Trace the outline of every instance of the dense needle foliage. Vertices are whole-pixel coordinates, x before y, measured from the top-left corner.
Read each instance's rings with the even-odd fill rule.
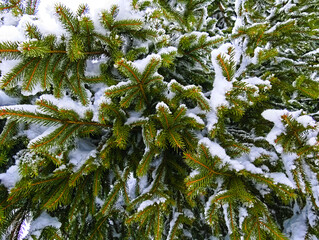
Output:
[[[278,239],[316,239],[319,235],[319,74],[319,5],[317,0],[133,0],[121,5],[113,5],[101,12],[98,25],[86,5],[80,5],[75,13],[62,4],[57,4],[55,10],[56,17],[66,32],[61,35],[44,34],[33,22],[25,25],[25,41],[0,41],[0,55],[2,62],[18,60],[16,65],[0,79],[1,93],[16,98],[16,105],[0,102],[1,131],[0,140],[0,235],[5,239],[18,239],[26,222],[32,222],[27,239]],[[37,1],[6,0],[1,2],[2,22],[11,12],[17,19],[27,15],[37,17]],[[297,237],[294,225],[300,227]]]

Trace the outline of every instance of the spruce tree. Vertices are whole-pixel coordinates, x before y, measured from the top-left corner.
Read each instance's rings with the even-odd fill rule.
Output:
[[[9,73],[1,74],[0,85],[3,94],[16,98],[17,104],[1,103],[0,113],[2,130],[0,138],[0,236],[4,239],[19,239],[25,223],[30,221],[31,227],[25,239],[265,239],[317,239],[319,235],[319,102],[319,50],[319,5],[317,0],[233,0],[133,0],[123,5],[114,5],[100,13],[98,26],[91,17],[89,6],[81,4],[75,13],[62,4],[57,4],[55,9],[56,17],[65,30],[66,35],[46,35],[33,23],[26,24],[26,41],[0,41],[0,56],[2,61],[19,60]],[[11,13],[19,19],[26,15],[37,16],[37,1],[1,0],[0,9],[3,14]],[[87,74],[93,61],[100,64],[94,75]],[[129,5],[131,17],[118,13]],[[299,234],[294,228],[299,225]]]

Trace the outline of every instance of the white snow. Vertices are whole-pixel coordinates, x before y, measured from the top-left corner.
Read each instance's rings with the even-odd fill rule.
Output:
[[[19,110],[23,111],[27,111],[33,113],[35,113],[37,109],[37,107],[33,105],[13,105],[11,106],[4,106],[0,107],[0,110],[4,109],[11,110],[19,111]],[[7,117],[10,118],[10,116]]]
[[[317,49],[309,52],[303,55],[306,56],[312,55],[319,54],[319,48],[317,48]]]
[[[165,202],[166,200],[166,199],[162,197],[160,198],[156,198],[152,200],[146,200],[141,203],[137,211],[138,212],[142,211],[146,208],[150,206],[155,204],[159,204]]]
[[[43,94],[45,95],[41,95],[39,99],[42,100],[46,100],[54,104],[55,105],[59,108],[67,109],[72,110],[79,114],[79,116],[83,118],[85,116],[85,112],[89,110],[93,110],[92,104],[87,107],[83,106],[80,102],[72,100],[71,97],[67,96],[62,97],[64,98],[58,99],[53,96],[54,95],[47,94]]]
[[[263,170],[262,169],[257,167],[253,164],[250,162],[249,155],[245,154],[244,155],[237,159],[236,158],[237,164],[235,166],[238,168],[236,170],[238,171],[242,169],[244,169],[252,173],[257,174],[262,174],[263,172]],[[236,162],[234,160],[230,162],[232,163]],[[234,167],[234,164],[232,164],[233,165]]]
[[[45,126],[41,126],[36,124],[30,124],[29,127],[29,129],[23,131],[24,135],[25,133],[27,137],[31,140],[36,138],[42,134],[49,129]],[[53,131],[55,129],[54,127]],[[52,129],[51,130],[52,132]]]
[[[14,26],[2,25],[0,28],[0,32],[5,33],[7,34],[0,34],[0,40],[1,42],[6,41],[14,41],[12,42],[19,41],[23,41],[25,40],[24,33],[24,29],[19,28],[19,25],[18,27]]]
[[[88,59],[86,62],[85,76],[96,76],[100,75],[101,71],[100,70],[100,65],[108,60],[108,59],[104,54],[99,57],[100,58],[94,59]]]
[[[282,147],[278,145],[276,145],[275,141],[280,134],[284,132],[285,132],[285,127],[282,121],[282,116],[285,115],[297,116],[301,113],[301,109],[300,111],[292,112],[287,111],[289,110],[283,109],[285,110],[280,110],[268,109],[263,112],[262,115],[263,118],[274,123],[274,127],[272,129],[268,134],[266,138],[267,141],[271,144],[275,146],[278,152],[282,152]]]
[[[308,139],[307,144],[311,145],[309,146],[315,146],[313,145],[319,144],[319,140],[318,142],[317,137],[312,137]]]
[[[265,85],[269,87],[269,88],[271,87],[271,83],[267,80],[266,81],[261,79],[257,77],[253,77],[251,78],[250,78],[242,80],[244,82],[248,83],[252,85]]]
[[[174,212],[172,220],[170,222],[170,229],[168,234],[167,239],[170,239],[171,237],[171,236],[173,229],[174,225],[175,225],[178,218],[178,217],[182,214],[178,212]],[[179,226],[180,228],[182,224],[179,224]]]
[[[106,9],[109,10],[112,5],[116,5],[120,6],[118,15],[116,19],[118,20],[125,19],[135,19],[140,17],[140,15],[132,11],[130,5],[126,0],[112,0],[102,1],[98,2],[98,5],[95,1],[79,0],[66,0],[60,1],[57,0],[53,1],[40,1],[38,8],[38,12],[36,15],[36,19],[31,22],[37,25],[41,32],[47,35],[52,34],[61,35],[66,33],[65,29],[62,26],[57,20],[57,14],[55,13],[55,9],[56,3],[61,3],[71,10],[71,11],[76,12],[80,4],[87,4],[89,7],[89,14],[92,19],[95,26],[98,30],[101,30],[100,17],[101,11]]]
[[[195,217],[193,213],[190,209],[183,209],[183,214],[189,218],[191,219],[195,218]]]
[[[239,210],[239,226],[241,229],[242,225],[242,224],[245,219],[248,215],[247,209],[244,207],[240,207]]]
[[[163,48],[162,47],[158,53],[159,55],[164,54],[168,54],[172,52],[177,52],[177,48],[172,46],[168,46],[170,47]]]
[[[142,117],[140,112],[132,111],[130,113],[129,111],[129,116],[126,121],[125,124],[128,125],[141,120],[147,120],[147,118]]]
[[[134,199],[136,196],[136,191],[135,193],[137,183],[137,179],[134,176],[132,172],[129,175],[127,182],[128,192],[131,199]]]
[[[288,186],[292,188],[295,188],[295,186],[294,182],[293,182],[289,179],[287,177],[284,173],[278,172],[272,172],[274,173],[269,173],[268,176],[274,180],[274,183],[280,183]]]
[[[0,176],[0,181],[5,187],[9,189],[9,190],[13,188],[17,182],[21,179],[21,177],[19,173],[19,170],[17,165],[14,165],[7,169],[6,173],[1,173]]]
[[[74,165],[73,171],[75,172],[81,168],[81,167],[86,161],[90,156],[94,156],[96,153],[96,147],[90,142],[85,139],[78,139],[77,144],[77,148],[73,150],[69,153],[69,157],[70,161],[69,162]]]
[[[19,232],[18,240],[21,240],[25,238],[28,234],[30,227],[30,221],[27,221],[26,218],[23,222]]]
[[[214,126],[218,121],[217,113],[219,107],[224,106],[226,107],[230,105],[226,99],[226,93],[231,90],[233,86],[232,81],[228,81],[223,75],[222,69],[221,68],[217,61],[217,55],[227,53],[228,49],[233,46],[231,43],[227,43],[222,45],[217,49],[213,50],[211,53],[211,58],[215,72],[215,77],[212,92],[211,90],[210,104],[212,108],[212,110],[208,115],[207,119],[208,123],[207,127],[210,132],[214,127]]]
[[[287,115],[291,116],[304,126],[315,128],[308,131],[306,138],[308,145],[318,145],[318,123],[309,115],[301,115],[303,110],[292,112],[285,110],[268,109],[262,113],[263,118],[275,124],[265,139],[274,146],[278,154],[255,147],[250,148],[250,152],[235,159],[230,159],[225,150],[218,142],[205,137],[200,138],[199,144],[206,144],[212,156],[217,156],[225,163],[229,164],[231,169],[238,171],[244,169],[253,173],[266,175],[276,182],[295,188],[295,184],[291,171],[296,168],[295,162],[299,155],[292,153],[283,153],[282,148],[275,141],[278,136],[285,131],[286,127],[282,121],[282,116]],[[244,71],[250,63],[257,64],[259,52],[270,48],[270,46],[256,48],[253,57],[246,56],[245,51],[249,40],[241,38],[236,38],[212,51],[211,58],[215,74],[215,78],[212,91],[205,93],[210,95],[209,103],[212,109],[207,115],[207,128],[210,132],[218,121],[218,111],[221,106],[230,107],[226,98],[226,93],[232,89],[233,83]],[[40,0],[35,16],[24,15],[19,19],[8,13],[0,14],[4,16],[3,23],[0,27],[0,41],[24,41],[28,40],[24,34],[25,27],[27,23],[35,24],[44,35],[53,34],[60,36],[67,33],[62,24],[57,21],[58,17],[55,11],[55,5],[58,1],[50,1]],[[89,16],[91,16],[97,31],[101,33],[107,33],[100,23],[101,10],[110,9],[111,5],[115,4],[120,6],[116,20],[141,18],[141,14],[131,9],[130,5],[127,0],[90,1],[85,0],[65,0],[60,2],[75,12],[81,3],[89,5]],[[43,95],[39,98],[51,101],[60,108],[75,110],[82,118],[87,110],[92,110],[94,114],[93,120],[98,122],[98,109],[102,102],[109,101],[105,96],[106,85],[97,83],[93,88],[94,95],[92,99],[93,103],[86,107],[66,96],[59,100],[50,95]],[[308,221],[311,226],[318,224],[318,218],[311,208],[312,203],[308,203],[304,209],[296,209],[292,218],[285,221],[284,228],[290,239],[295,240],[304,239],[308,228]],[[70,163],[74,165],[74,171],[78,170],[86,161],[90,157],[95,155],[97,147],[87,140],[83,139],[76,142],[76,148],[69,153]],[[228,81],[224,76],[216,58],[219,54],[227,54],[229,47],[233,47],[235,51],[235,61],[238,68],[234,79]],[[31,222],[30,233],[39,236],[40,230],[47,226],[60,227],[61,223],[44,211],[40,217]],[[141,194],[147,192],[153,185],[149,183],[147,176],[137,179],[131,173],[128,180],[129,195],[133,200],[136,196],[135,188],[138,182]],[[263,154],[270,156],[270,161],[277,161],[279,156],[284,165],[284,172],[270,172],[266,166],[256,167],[253,162]],[[0,173],[0,182],[10,190],[21,179],[17,165],[13,165],[4,173]],[[51,128],[30,124],[29,129],[22,132],[30,139],[31,144],[55,130],[57,126]],[[153,57],[161,59],[160,55],[178,51],[176,47],[170,46],[159,50],[157,54],[152,54],[143,59],[137,60],[132,63],[141,73]],[[100,64],[108,59],[105,55],[100,58],[87,60],[85,75],[90,76],[100,75]],[[237,29],[245,24],[245,13],[242,8],[245,2],[244,0],[235,0],[236,21],[232,34],[236,33]],[[319,204],[319,184],[315,174],[304,164],[306,174],[312,184],[315,200]],[[252,86],[264,85],[268,88],[272,87],[270,82],[254,76],[241,80]],[[0,64],[1,77],[8,73],[20,60],[3,60]],[[0,90],[0,106],[19,104],[19,99],[7,96],[4,91]],[[146,207],[166,201],[163,197],[145,201],[138,206],[138,211],[143,211]],[[201,124],[206,124],[197,114],[204,112],[198,109],[187,109],[187,115]],[[143,118],[141,113],[132,111],[128,113],[127,125]],[[175,212],[170,223],[171,228],[181,213],[194,219],[194,214],[188,209],[184,209],[183,213]],[[31,105],[19,105],[8,107],[8,109],[23,110],[36,112],[37,108]],[[281,11],[288,12],[294,5],[291,0],[286,1],[276,0],[276,4],[283,4]],[[244,219],[248,214],[246,208],[240,206],[239,213],[239,225],[241,226]],[[207,213],[211,200],[216,194],[220,194],[221,179],[217,179],[219,186],[215,191],[215,195],[211,196],[207,202],[205,212]],[[283,24],[287,23],[292,20],[275,24],[265,33],[271,33]],[[36,86],[33,92],[22,92],[23,95],[32,95],[40,90],[40,86]],[[156,109],[163,107],[170,112],[169,107],[163,102],[156,104]],[[227,216],[227,204],[223,205],[226,223],[229,228],[229,220]],[[269,189],[258,184],[257,188],[265,193]],[[305,56],[318,54],[319,48],[304,55]],[[208,34],[200,32],[191,32],[198,37]],[[96,203],[102,206],[104,201],[96,197]],[[130,84],[129,81],[119,83],[116,87]],[[277,62],[290,60],[283,57],[277,58]],[[190,175],[191,177],[200,173],[195,169]],[[170,91],[167,96],[170,100],[174,93]],[[176,80],[172,80],[168,85],[169,87]],[[295,61],[294,64],[302,64],[302,62]],[[276,14],[272,9],[270,15]],[[155,167],[159,161],[152,163]],[[60,170],[67,166],[61,165]],[[175,39],[180,36],[176,35]]]
[[[213,156],[217,156],[223,160],[230,160],[230,158],[226,153],[225,149],[222,147],[216,142],[211,141],[210,139],[205,137],[199,141],[199,144],[203,144],[208,147],[209,150],[211,155]]]
[[[201,118],[195,114],[191,112],[189,113],[187,113],[186,116],[187,116],[194,119],[197,123],[201,125],[205,125],[204,121],[201,119],[203,118]]]
[[[4,91],[0,90],[0,106],[4,106],[4,105],[8,106],[9,105],[13,105],[18,104],[19,100],[18,98],[14,98],[7,95]]]
[[[135,66],[138,70],[138,71],[142,73],[147,65],[148,64],[149,64],[152,58],[156,59],[156,61],[161,61],[161,56],[158,54],[151,54],[146,57],[147,58],[136,60],[133,62],[134,68]]]
[[[311,116],[305,115],[301,115],[303,116],[299,116],[299,117],[295,119],[305,127],[309,126],[314,127],[316,126],[316,122]]]
[[[31,222],[31,227],[30,225],[29,233],[38,237],[39,237],[40,234],[42,229],[48,226],[51,226],[57,228],[57,229],[60,228],[61,224],[56,217],[51,217],[47,212],[43,212],[40,216]]]
[[[20,61],[21,60],[3,60],[1,61],[0,62],[0,80],[8,73],[12,70],[12,68],[16,66]]]
[[[39,127],[38,131],[34,131],[31,129],[30,131],[26,130],[25,132],[29,138],[30,139],[32,139],[29,142],[28,147],[30,147],[38,141],[43,138],[47,136],[53,132],[58,128],[61,127],[61,124],[56,125],[58,126],[53,126],[45,129],[44,132],[41,133],[42,127]],[[36,135],[39,133],[41,135]],[[33,137],[35,138],[32,138]]]
[[[160,108],[164,108],[165,109],[171,114],[171,112],[168,106],[163,102],[159,102],[158,104],[157,102],[156,109],[158,112]]]
[[[300,212],[299,206],[295,205],[294,210],[294,214],[291,218],[284,221],[284,232],[288,235],[290,240],[300,240],[305,239],[305,237],[307,233],[308,228],[307,223],[307,216],[309,211],[311,211],[309,205],[307,204]]]

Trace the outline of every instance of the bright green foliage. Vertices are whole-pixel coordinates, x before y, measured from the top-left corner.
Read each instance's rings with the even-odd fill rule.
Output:
[[[91,19],[88,5],[80,5],[75,13],[62,4],[55,6],[56,18],[66,31],[66,35],[44,35],[35,24],[26,24],[26,41],[0,42],[1,61],[20,60],[10,71],[1,77],[0,86],[4,93],[18,98],[19,105],[1,106],[0,165],[0,235],[6,239],[17,239],[26,219],[32,224],[28,239],[171,239],[270,239],[283,240],[295,238],[295,226],[300,224],[305,239],[314,239],[318,236],[319,208],[319,115],[318,52],[319,14],[317,1],[251,0],[189,0],[133,0],[126,3],[134,17],[124,17],[123,6],[114,5],[101,11],[98,19]],[[10,1],[1,2],[0,11],[17,15],[35,13],[37,1]],[[50,223],[37,229],[31,228],[44,215]],[[7,181],[9,174],[20,177],[11,183]],[[92,69],[96,62],[99,68]]]
[[[37,4],[37,0],[30,0],[23,2],[25,1],[17,0],[5,0],[7,1],[2,1],[0,4],[0,11],[10,11],[16,16],[24,14],[24,13],[29,14],[31,15],[35,13],[35,11]]]

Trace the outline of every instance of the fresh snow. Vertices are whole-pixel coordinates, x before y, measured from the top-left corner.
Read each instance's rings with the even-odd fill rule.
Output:
[[[41,126],[37,124],[30,124],[28,129],[23,131],[23,133],[27,136],[29,140],[35,140],[35,138],[41,137],[42,134],[45,133],[45,135],[52,131],[56,129],[56,127],[49,128],[45,126]]]
[[[137,60],[136,59],[133,63],[134,67],[136,67],[137,68],[139,72],[143,72],[145,68],[150,62],[152,58],[156,59],[157,60],[161,60],[161,56],[158,54],[151,54],[149,55],[145,58]]]
[[[19,170],[17,165],[14,165],[7,169],[6,173],[1,173],[0,176],[0,183],[4,185],[5,187],[9,189],[9,190],[13,188],[17,182],[21,179],[21,177],[19,173]]]
[[[172,220],[171,219],[169,226],[170,224],[170,229],[168,234],[167,239],[170,239],[171,237],[174,225],[175,225],[178,218],[178,217],[182,214],[178,212],[174,212]],[[182,224],[179,224],[178,228],[181,227]]]
[[[302,115],[302,110],[291,112],[287,110],[279,110],[269,109],[262,113],[263,118],[275,124],[265,139],[276,148],[276,152],[271,152],[261,148],[254,147],[250,148],[250,152],[235,159],[230,159],[225,150],[219,143],[203,137],[198,142],[206,145],[213,156],[217,156],[237,171],[244,169],[257,174],[261,173],[279,183],[295,188],[294,180],[291,171],[296,168],[295,162],[298,157],[295,153],[283,153],[283,149],[275,141],[278,135],[285,132],[285,127],[281,119],[282,115],[290,115],[305,127],[314,128],[308,132],[306,138],[309,145],[313,146],[318,145],[318,125],[310,115]],[[232,81],[228,81],[224,76],[216,58],[220,54],[225,54],[230,46],[235,49],[235,61],[239,66],[234,79],[242,74],[249,64],[256,64],[258,59],[258,53],[264,49],[257,47],[252,58],[247,56],[243,50],[248,42],[238,38],[222,45],[211,53],[211,59],[215,73],[215,79],[212,91],[206,94],[210,95],[210,105],[212,109],[207,115],[207,126],[209,131],[213,130],[214,126],[218,121],[218,109],[222,106],[229,106],[225,94],[233,88]],[[35,16],[24,15],[19,19],[8,13],[1,14],[3,20],[0,30],[0,41],[27,41],[24,31],[27,23],[35,24],[44,35],[53,34],[58,36],[67,35],[66,31],[58,21],[55,12],[55,6],[58,1],[49,1],[41,0]],[[137,19],[142,16],[138,13],[131,10],[127,0],[108,0],[97,3],[85,0],[65,0],[61,2],[74,12],[80,4],[88,4],[90,14],[97,30],[102,33],[107,32],[100,24],[101,11],[109,8],[114,4],[119,5],[120,9],[116,19]],[[312,226],[318,225],[318,220],[309,202],[303,209],[299,209],[296,204],[293,216],[284,222],[285,233],[293,240],[299,240],[304,239],[308,228],[308,223]],[[57,99],[51,95],[43,95],[39,98],[49,100],[61,108],[75,110],[82,118],[87,110],[92,110],[94,114],[93,120],[98,122],[98,110],[101,103],[108,101],[104,94],[106,88],[105,84],[96,84],[93,88],[94,94],[93,103],[86,107],[66,96],[61,99]],[[94,156],[96,152],[94,144],[85,139],[76,141],[77,147],[69,153],[70,163],[74,165],[74,171],[78,170],[90,156]],[[58,219],[50,216],[47,212],[43,212],[38,218],[32,221],[29,230],[30,234],[40,235],[40,230],[47,226],[59,228],[61,224]],[[20,99],[8,96],[4,91],[0,90],[0,106],[10,106],[4,108],[36,112],[38,108],[32,105],[17,105]],[[276,161],[280,158],[284,163],[285,172],[270,172],[266,166],[257,167],[252,163],[263,154],[270,156],[271,161]],[[10,190],[21,178],[19,172],[18,165],[13,165],[4,173],[0,173],[0,183]],[[28,130],[22,131],[30,140],[31,144],[55,130],[58,126],[52,128],[30,124]],[[128,193],[133,200],[136,196],[135,187],[138,183],[143,194],[153,186],[148,181],[146,176],[136,179],[132,173],[128,179]],[[137,60],[132,63],[141,73],[153,57],[161,60],[161,54],[177,52],[177,48],[171,46],[160,50],[155,54],[150,55],[143,59]],[[105,55],[99,58],[87,61],[85,73],[88,77],[100,74],[100,64],[108,59]],[[319,204],[319,183],[312,171],[304,164],[306,174],[310,179],[316,203]],[[240,12],[241,6],[246,2],[242,0],[235,0],[235,10],[237,15],[233,32],[236,33],[237,29],[244,25],[244,17]],[[1,78],[7,74],[20,60],[3,60],[0,64]],[[271,89],[271,83],[255,76],[241,80],[252,86],[264,85]],[[206,124],[197,114],[204,112],[198,108],[187,110],[187,116],[192,118],[201,124]],[[138,212],[151,205],[166,201],[166,198],[156,198],[152,200],[147,200],[140,204]],[[193,213],[188,209],[184,209],[183,213],[175,212],[170,223],[171,228],[181,214],[194,218]],[[276,4],[284,5],[280,10],[286,12],[296,5],[290,0],[285,2],[281,0],[276,0]],[[141,114],[136,112],[130,112],[126,125],[142,119]],[[242,206],[239,210],[239,221],[240,227],[247,214],[247,209]],[[265,32],[270,33],[291,20],[275,24]],[[32,92],[21,92],[26,96],[33,95],[41,90],[40,86],[35,86]],[[204,212],[207,212],[212,198],[221,193],[218,187],[214,195],[209,198]],[[156,104],[156,109],[163,107],[170,111],[168,106],[163,102]],[[227,203],[223,207],[227,225],[230,229],[227,214]],[[110,89],[132,83],[128,80],[108,89]],[[318,54],[319,48],[304,55],[305,56]],[[268,188],[263,189],[263,185],[258,185],[259,190],[268,193]],[[195,169],[189,176],[193,177],[200,173]],[[104,202],[97,197],[95,202],[102,206]],[[170,99],[176,95],[170,91],[166,95]],[[290,59],[277,57],[277,61],[287,61]],[[207,33],[193,32],[197,37]],[[295,65],[303,63],[295,61]],[[63,164],[59,169],[66,168]],[[176,80],[171,80],[168,86]],[[211,239],[216,239],[212,235]]]
[[[9,25],[3,25],[0,27],[0,31],[7,34],[0,34],[0,40],[1,42],[6,41],[15,41],[13,42],[19,41],[23,41],[25,40],[24,33],[24,29],[15,26]]]
[[[0,90],[0,107],[6,105],[6,106],[11,105],[15,105],[19,103],[19,99],[18,98],[14,98],[7,95],[4,91]]]
[[[226,153],[225,149],[222,147],[217,143],[212,141],[208,138],[204,137],[206,138],[202,138],[199,142],[199,144],[204,144],[209,150],[211,155],[213,156],[217,156],[223,160],[229,161],[230,159],[230,158]]]
[[[40,100],[46,100],[54,104],[55,105],[59,108],[68,109],[68,110],[72,110],[79,114],[81,118],[84,118],[85,116],[85,112],[89,110],[93,110],[93,108],[90,104],[88,107],[83,106],[80,102],[72,100],[71,97],[67,96],[62,97],[64,98],[58,99],[53,96],[54,95],[47,94],[43,94],[45,95],[41,95]]]
[[[166,200],[166,199],[162,197],[160,198],[156,198],[152,200],[146,200],[142,202],[137,210],[137,212],[143,211],[146,208],[150,206],[155,204],[159,204],[165,202]]]
[[[211,58],[215,72],[215,78],[213,86],[213,90],[211,91],[210,100],[210,104],[212,108],[212,111],[207,115],[208,123],[208,131],[211,131],[214,127],[214,125],[218,122],[217,111],[218,113],[218,108],[222,106],[229,106],[229,104],[227,100],[226,99],[226,93],[231,90],[233,86],[232,82],[227,80],[223,75],[222,69],[221,68],[218,63],[217,58],[218,55],[227,53],[228,49],[228,48],[234,46],[230,43],[227,43],[222,45],[217,49],[213,50],[211,53]]]
[[[57,228],[57,229],[60,228],[61,224],[56,217],[52,217],[46,212],[42,212],[42,213],[39,217],[32,221],[30,226],[29,233],[38,237],[40,236],[41,232],[42,229],[48,226],[51,226]]]
[[[91,143],[85,139],[78,139],[77,142],[77,147],[69,153],[69,157],[70,161],[69,162],[74,165],[74,167],[73,171],[75,172],[81,168],[81,167],[86,161],[90,156],[94,157],[96,153],[96,147]]]
[[[3,60],[1,61],[0,62],[0,80],[8,73],[12,70],[13,67],[17,65],[20,61],[21,60]],[[1,27],[0,30],[1,32]],[[1,33],[0,35],[1,37]]]
[[[268,86],[269,89],[271,87],[271,83],[267,80],[266,81],[256,77],[252,77],[252,78],[245,79],[242,81],[252,85],[264,85]]]

